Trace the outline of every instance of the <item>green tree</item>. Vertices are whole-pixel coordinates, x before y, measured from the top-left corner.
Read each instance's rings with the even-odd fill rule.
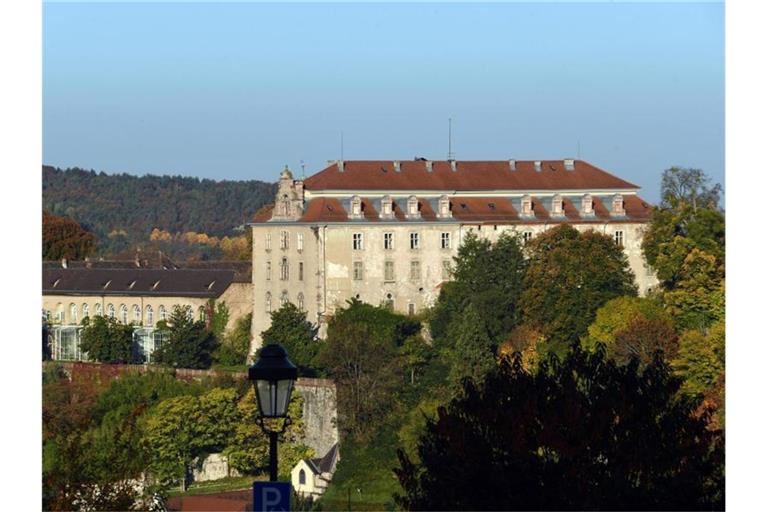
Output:
[[[343,432],[363,436],[371,434],[384,420],[392,409],[393,396],[401,382],[401,368],[395,339],[387,337],[378,327],[383,316],[380,311],[394,315],[385,309],[361,304],[353,301],[346,310],[339,311],[332,319],[329,325],[328,336],[318,357],[318,361],[330,374],[336,382],[339,426]]]
[[[674,287],[663,294],[663,299],[674,319],[678,329],[703,329],[719,319],[723,319],[725,314],[725,283],[722,271],[718,266],[717,258],[694,247],[686,257],[679,274],[679,279]]]
[[[725,370],[725,320],[720,320],[707,331],[697,330],[688,330],[680,336],[678,357],[673,363],[676,372],[685,379],[683,390],[691,394],[703,394],[716,385],[720,376]]]
[[[516,235],[504,231],[495,244],[470,232],[464,239],[454,260],[453,281],[444,285],[437,302],[431,314],[430,329],[435,339],[442,340],[447,334],[447,330],[454,318],[461,315],[468,305],[472,305],[481,317],[493,341],[498,344],[517,324],[521,318],[518,303],[526,267],[526,263],[520,241]]]
[[[615,341],[616,333],[625,329],[634,318],[641,317],[647,319],[659,319],[671,322],[671,318],[658,301],[648,298],[622,296],[610,300],[597,310],[595,319],[589,327],[586,335],[582,338],[581,343],[584,348],[591,351],[595,350],[598,343],[604,344],[609,350]]]
[[[602,350],[586,354],[575,343],[562,361],[555,357],[541,363],[535,374],[523,370],[519,355],[511,361],[506,359],[479,386],[467,379],[462,394],[447,406],[438,408],[437,419],[427,419],[426,431],[418,443],[419,465],[400,450],[400,466],[395,471],[405,493],[396,500],[405,510],[683,510],[722,509],[724,505],[724,445],[722,431],[707,430],[706,415],[693,414],[699,402],[679,393],[681,383],[659,357],[639,373],[636,361],[624,366],[606,359]]]
[[[662,183],[661,195],[663,199],[661,207],[654,208],[649,229],[645,233],[642,245],[646,260],[655,271],[665,289],[673,289],[681,278],[685,260],[694,248],[715,257],[715,268],[724,269],[725,249],[725,219],[723,213],[717,207],[720,191],[719,185],[707,187],[708,179],[700,170],[673,168],[665,170]]]
[[[207,330],[204,322],[192,320],[187,309],[175,306],[173,312],[165,326],[158,322],[161,328],[168,330],[168,339],[155,351],[154,356],[157,362],[180,368],[208,368],[211,364],[213,352],[218,344],[213,334]]]
[[[678,347],[678,337],[671,322],[660,319],[652,319],[639,316],[632,319],[625,328],[616,333],[614,343],[608,355],[621,364],[627,364],[632,358],[636,358],[642,368],[651,363],[657,352],[661,353],[665,361],[670,361],[677,355]]]
[[[217,302],[213,299],[210,299],[207,305],[207,315],[210,324],[208,327],[215,337],[220,340],[223,338],[226,327],[229,320],[229,309],[225,302]]]
[[[474,306],[470,304],[465,310],[461,317],[454,319],[449,330],[449,336],[453,342],[451,380],[456,387],[460,387],[462,379],[468,378],[478,383],[482,382],[486,374],[496,366],[495,355],[495,349],[485,324]]]
[[[285,348],[292,362],[298,366],[303,375],[313,374],[313,361],[317,354],[320,344],[317,338],[318,327],[307,320],[306,313],[290,302],[286,302],[281,308],[271,313],[271,326],[266,330],[261,332],[262,341],[278,343]]]
[[[114,318],[98,315],[93,317],[86,317],[82,319],[81,344],[82,350],[87,353],[91,360],[108,363],[130,363],[133,359],[133,326],[121,324]]]
[[[581,233],[571,226],[564,224],[551,229],[535,238],[529,244],[530,261],[524,280],[524,289],[519,300],[526,323],[541,332],[548,340],[548,349],[563,352],[569,343],[576,341],[586,333],[598,309],[611,299],[626,295],[633,296],[637,294],[634,279],[623,250],[609,237],[591,230]]]
[[[229,333],[225,335],[223,341],[216,350],[215,357],[218,363],[228,366],[245,365],[250,352],[251,336],[251,328],[252,312],[240,318],[235,322],[235,326]]]
[[[404,364],[410,374],[410,383],[414,384],[416,380],[416,376],[421,369],[428,364],[429,360],[434,356],[433,352],[430,346],[426,343],[421,335],[413,335],[408,337],[400,348],[400,352]]]

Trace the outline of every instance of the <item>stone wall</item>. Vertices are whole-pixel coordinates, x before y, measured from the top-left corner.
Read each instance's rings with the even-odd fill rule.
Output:
[[[336,387],[334,381],[327,379],[312,379],[300,378],[296,384],[296,390],[300,393],[304,400],[302,417],[305,425],[305,443],[315,450],[315,457],[323,457],[333,445],[339,442],[339,436],[337,424],[337,414]]]
[[[210,481],[232,476],[242,476],[235,468],[230,468],[227,457],[219,453],[208,454],[204,459],[197,458],[193,461],[191,479],[194,482]]]

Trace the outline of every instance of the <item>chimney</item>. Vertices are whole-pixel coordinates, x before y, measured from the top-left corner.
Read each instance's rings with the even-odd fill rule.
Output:
[[[534,167],[536,172],[541,172],[541,161],[534,161]]]
[[[565,170],[567,171],[571,171],[575,170],[575,160],[573,159],[565,159],[564,162]]]
[[[344,161],[342,160],[337,160],[337,165],[339,172],[343,173],[344,171]]]
[[[394,168],[395,172],[400,172],[400,162],[398,161],[394,161],[393,164],[394,164]]]
[[[426,168],[427,172],[431,173],[433,169],[433,162],[429,160],[427,160],[426,162],[425,160]]]
[[[516,161],[517,160],[511,159],[509,161],[509,167],[510,171],[516,171]]]
[[[62,258],[61,260],[61,264],[62,268],[66,269],[68,268],[67,264],[67,260],[66,258]]]
[[[450,160],[451,170],[454,172],[456,172],[457,168],[457,164],[456,160]]]

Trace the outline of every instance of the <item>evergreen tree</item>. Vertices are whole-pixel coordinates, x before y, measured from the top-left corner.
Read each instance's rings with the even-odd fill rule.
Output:
[[[88,354],[89,359],[106,363],[130,363],[133,359],[133,330],[132,326],[119,323],[115,318],[106,317],[99,315],[83,318],[82,323],[83,328],[81,332],[81,349]]]
[[[271,326],[260,334],[265,344],[272,343],[278,343],[286,349],[289,359],[299,367],[301,374],[306,375],[314,374],[313,368],[314,360],[321,344],[317,338],[318,327],[307,320],[306,313],[290,302],[286,302],[280,309],[271,312]]]
[[[206,327],[204,321],[194,321],[188,308],[175,307],[166,325],[161,326],[162,322],[158,322],[159,328],[168,330],[168,339],[155,351],[154,356],[157,362],[179,368],[209,368],[212,361],[212,354],[217,345],[215,337]]]
[[[482,382],[486,374],[496,366],[495,359],[495,348],[482,319],[474,306],[470,304],[459,318],[455,319],[449,330],[449,336],[453,342],[451,380],[458,386],[464,378],[468,378],[477,383]]]

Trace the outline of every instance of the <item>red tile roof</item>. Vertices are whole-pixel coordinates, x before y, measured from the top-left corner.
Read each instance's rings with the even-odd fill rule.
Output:
[[[534,161],[516,161],[514,171],[510,170],[509,161],[456,161],[456,171],[452,170],[450,161],[432,161],[432,172],[428,172],[425,161],[400,161],[400,171],[396,173],[394,161],[344,161],[344,171],[340,172],[335,162],[304,181],[305,188],[310,191],[333,190],[453,190],[465,191],[478,190],[576,190],[635,189],[639,187],[584,161],[576,160],[574,170],[566,170],[563,160],[541,160],[541,171],[535,171]]]
[[[565,208],[565,216],[559,218],[551,217],[549,210],[551,206],[551,197],[543,201],[536,197],[531,197],[534,210],[534,217],[529,219],[521,218],[513,201],[502,197],[452,196],[450,201],[453,220],[461,222],[501,223],[554,222],[620,222],[628,220],[645,222],[650,219],[651,205],[635,195],[624,195],[626,216],[614,217],[610,215],[610,198],[593,196],[595,216],[583,217],[579,214],[581,202],[572,198],[564,198]],[[297,222],[387,222],[380,219],[377,207],[380,203],[369,198],[362,198],[364,220],[350,220],[347,211],[339,199],[322,197],[309,200],[303,215]],[[429,200],[425,198],[418,198],[421,216],[420,221],[442,221],[437,216]],[[395,203],[394,208],[395,220],[399,222],[408,222],[401,208]]]

